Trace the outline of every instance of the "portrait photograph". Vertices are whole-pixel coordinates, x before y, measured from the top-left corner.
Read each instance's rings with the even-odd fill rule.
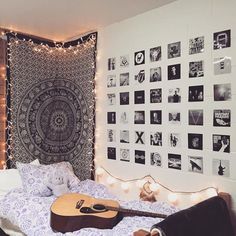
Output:
[[[161,81],[162,79],[161,71],[161,67],[158,67],[154,68],[150,68],[150,82],[154,82]]]
[[[179,64],[175,64],[173,65],[169,65],[168,68],[168,80],[176,80],[181,78],[181,65]]]
[[[169,91],[168,98],[168,102],[171,103],[180,103],[181,101],[181,99],[180,88],[170,88]]]
[[[204,101],[204,87],[203,85],[199,85],[197,86],[189,86],[189,94],[188,101],[191,102],[200,102]]]
[[[162,110],[151,110],[150,113],[150,124],[162,124]]]
[[[160,159],[162,159],[160,154],[157,152],[151,152],[150,155],[150,162],[151,166],[157,166],[161,167],[162,165],[162,160]]]

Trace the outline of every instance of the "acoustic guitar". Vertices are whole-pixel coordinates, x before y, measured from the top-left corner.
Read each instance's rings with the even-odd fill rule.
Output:
[[[68,232],[72,232],[83,228],[92,227],[103,229],[113,228],[117,224],[121,218],[119,213],[122,213],[122,217],[125,216],[142,216],[153,217],[166,218],[167,216],[163,214],[148,212],[134,210],[122,208],[120,207],[118,202],[113,200],[102,199],[98,199],[91,197],[87,195],[75,193],[68,193],[70,194],[65,194],[57,198],[53,203],[51,207],[51,217],[50,222],[51,228],[55,231],[64,233]]]

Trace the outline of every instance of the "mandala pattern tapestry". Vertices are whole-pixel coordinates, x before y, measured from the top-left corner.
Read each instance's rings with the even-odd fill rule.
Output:
[[[42,164],[48,164],[63,161],[69,161],[72,165],[77,176],[82,180],[91,178],[90,165],[93,161],[94,149],[94,113],[95,109],[94,87],[95,65],[96,41],[97,34],[94,33],[71,43],[50,46],[44,43],[39,44],[31,40],[26,40],[16,36],[8,37],[8,53],[10,53],[10,61],[8,77],[10,85],[10,97],[11,119],[12,124],[11,131],[11,147],[10,151],[11,167],[15,167],[15,161],[28,162],[38,158]]]

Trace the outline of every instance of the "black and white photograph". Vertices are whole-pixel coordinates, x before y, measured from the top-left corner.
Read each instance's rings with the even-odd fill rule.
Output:
[[[204,76],[204,64],[202,60],[200,61],[189,62],[189,78],[193,78],[202,77]]]
[[[116,124],[116,112],[107,112],[107,123],[110,124]]]
[[[190,149],[203,150],[203,136],[202,134],[194,133],[188,133],[188,148]]]
[[[181,42],[176,42],[168,44],[168,48],[167,46],[168,52],[168,59],[179,57],[181,56]]]
[[[192,54],[200,53],[204,52],[204,36],[199,37],[193,38],[189,40],[189,52],[190,56]]]
[[[231,100],[231,84],[227,83],[229,84],[218,84],[214,85],[214,101],[227,101]]]
[[[108,75],[107,78],[107,86],[108,88],[112,87],[116,87],[116,75]]]
[[[145,164],[145,151],[141,150],[135,150],[135,163],[144,164]]]
[[[145,144],[145,132],[143,131],[135,131],[135,144]]]
[[[107,94],[107,97],[108,105],[115,105],[116,103],[116,94],[114,93],[110,93],[112,94]]]
[[[145,111],[135,111],[134,116],[134,124],[145,124]]]
[[[161,103],[162,101],[162,89],[160,88],[156,88],[158,89],[150,89],[150,103]]]
[[[168,101],[170,103],[180,103],[181,101],[181,99],[180,88],[171,88],[170,90],[169,88]]]
[[[215,58],[213,63],[214,65],[214,73],[215,75],[219,75],[224,74],[231,73],[231,57],[230,57],[224,56],[226,57],[216,58]]]
[[[213,134],[213,151],[220,152],[230,153],[230,136],[228,135]]]
[[[107,158],[109,159],[116,160],[116,148],[114,147],[107,147]]]
[[[168,154],[168,168],[176,169],[177,170],[181,170],[182,165],[181,162],[181,155],[177,154]]]
[[[213,126],[220,127],[230,127],[231,125],[231,110],[229,109],[218,109],[213,111]]]
[[[143,90],[139,91],[135,91],[134,94],[134,103],[137,104],[144,104],[145,102],[145,91]]]
[[[108,137],[107,141],[110,142],[115,142],[116,140],[116,133],[114,129],[108,129],[107,132],[107,139]]]
[[[162,60],[161,59],[162,54],[161,51],[161,46],[156,47],[152,48],[150,50],[150,62],[154,62]]]
[[[108,58],[108,70],[110,71],[111,70],[115,70],[116,68],[116,58]]]
[[[126,111],[121,111],[120,114],[120,123],[123,124],[128,124],[129,122],[128,112]]]
[[[152,131],[150,134],[150,145],[157,146],[162,146],[162,132]]]
[[[202,126],[203,124],[203,110],[201,109],[192,109],[194,110],[189,110],[189,125],[197,125]]]
[[[168,68],[168,80],[173,80],[180,79],[181,77],[181,65],[179,64],[175,64],[173,65],[169,65]]]
[[[169,133],[168,138],[168,142],[170,147],[174,147],[177,148],[181,147],[181,137],[179,133]]]
[[[124,161],[129,162],[130,160],[130,150],[128,149],[120,149],[120,161]]]
[[[129,103],[129,92],[124,92],[120,93],[120,105],[128,105]]]
[[[129,73],[128,72],[120,74],[120,86],[128,86],[129,84]]]
[[[231,30],[223,30],[225,31],[215,32],[213,35],[214,44],[213,47],[214,50],[219,49],[226,48],[231,46]]]
[[[217,159],[213,159],[212,161],[212,165],[213,175],[226,177],[230,177],[230,165],[229,160]]]
[[[120,143],[129,143],[129,130],[120,130]]]
[[[199,173],[203,173],[203,157],[197,156],[188,156],[188,171],[190,172]]]
[[[129,55],[122,55],[124,56],[120,56],[120,67],[128,67],[129,65]]]
[[[158,67],[154,68],[150,68],[150,82],[154,82],[161,81],[162,79],[161,71],[161,67]]]
[[[189,94],[188,101],[191,102],[200,102],[204,101],[204,86],[202,85],[198,85],[196,86],[189,86]]]
[[[178,111],[170,111],[168,116],[169,118],[169,124],[178,124],[178,126],[181,122],[181,113]]]
[[[151,110],[150,113],[150,124],[162,124],[162,110]]]
[[[161,167],[162,165],[161,155],[157,152],[151,152],[150,155],[150,164],[153,166],[157,166]]]
[[[141,51],[135,52],[134,55],[134,65],[140,65],[145,64],[145,50],[143,50]]]
[[[134,75],[134,79],[137,84],[142,84],[145,80],[145,70],[141,70]]]

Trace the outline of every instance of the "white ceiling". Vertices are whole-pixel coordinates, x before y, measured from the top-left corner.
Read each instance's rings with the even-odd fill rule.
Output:
[[[59,41],[68,39],[74,36],[78,36],[90,31],[97,30],[108,25],[134,16],[169,3],[176,0],[0,0],[0,27],[8,28],[19,31]]]

